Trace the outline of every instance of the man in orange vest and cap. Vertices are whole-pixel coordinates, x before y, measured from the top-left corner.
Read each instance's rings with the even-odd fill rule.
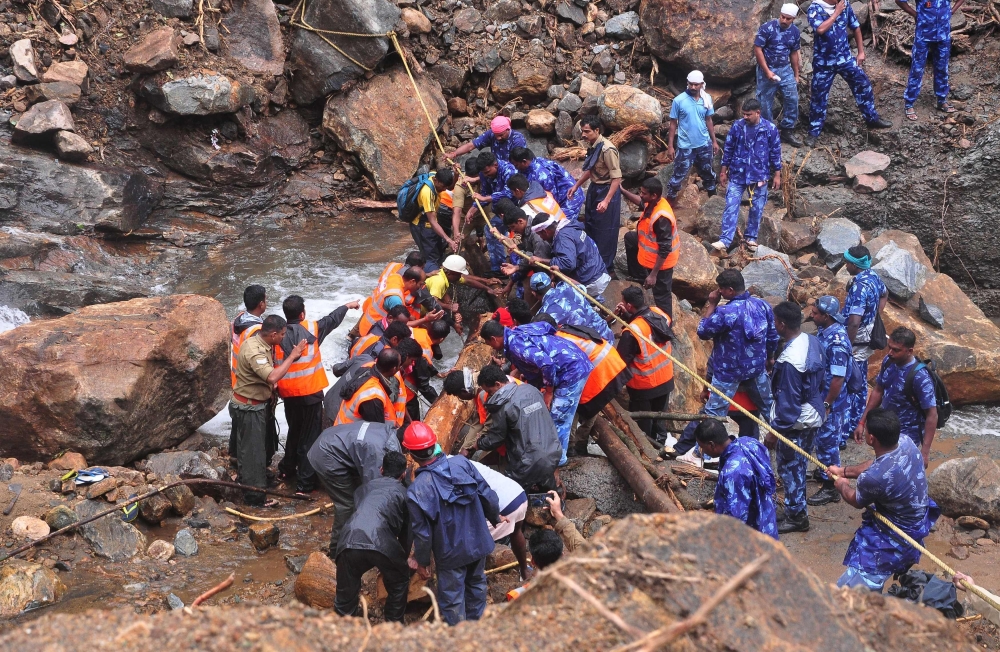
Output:
[[[672,208],[666,199],[662,197],[662,184],[655,176],[643,181],[638,195],[622,189],[623,196],[629,201],[643,208],[635,231],[630,231],[623,236],[630,277],[643,278],[643,287],[652,290],[655,306],[672,318],[672,276],[679,257],[680,239],[675,217]]]
[[[315,473],[309,464],[306,454],[321,432],[323,393],[328,384],[320,350],[322,343],[342,322],[348,310],[360,308],[358,301],[349,302],[317,321],[306,320],[305,304],[302,296],[290,295],[283,302],[282,309],[288,324],[285,335],[279,347],[275,348],[275,358],[279,363],[301,341],[307,341],[306,349],[277,385],[277,392],[284,402],[288,430],[285,446],[285,456],[278,465],[279,479],[285,481],[295,474],[297,492],[307,494],[314,490],[316,483]]]

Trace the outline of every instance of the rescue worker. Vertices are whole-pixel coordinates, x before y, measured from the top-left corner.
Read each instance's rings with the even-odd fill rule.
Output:
[[[384,332],[379,335],[374,328],[368,335],[358,338],[349,351],[349,355],[351,359],[364,355],[369,355],[373,358],[386,348],[395,349],[400,341],[412,335],[412,330],[404,321],[394,321],[386,327]]]
[[[711,245],[717,252],[724,252],[729,249],[735,237],[739,215],[739,208],[744,194],[749,193],[750,206],[744,238],[747,248],[752,251],[756,249],[759,229],[768,194],[768,181],[773,180],[774,191],[780,190],[782,163],[780,137],[774,124],[761,118],[761,105],[756,99],[749,99],[743,103],[742,118],[734,122],[726,139],[720,171],[720,182],[723,186],[728,182],[726,194],[726,205],[723,213],[720,239]]]
[[[400,427],[408,418],[405,411],[405,399],[402,387],[403,382],[399,372],[403,365],[402,356],[394,349],[385,349],[378,354],[375,363],[370,363],[355,376],[341,391],[342,403],[334,425],[341,425],[361,420],[378,423],[389,423]]]
[[[817,430],[822,426],[825,416],[823,401],[825,397],[824,382],[826,367],[822,343],[815,336],[801,332],[802,310],[795,302],[785,301],[774,308],[775,328],[785,345],[775,362],[772,375],[772,391],[773,401],[769,419],[771,427],[806,451],[811,450]],[[777,470],[784,487],[784,513],[777,525],[779,534],[808,531],[810,527],[806,501],[807,459],[769,431],[765,436],[765,445],[769,448],[776,448]]]
[[[420,290],[424,287],[426,275],[423,268],[417,267],[410,267],[397,273],[390,273],[376,288],[371,301],[363,311],[362,317],[359,321],[359,335],[363,336],[368,334],[373,327],[384,320],[388,315],[388,310],[397,305],[405,305],[416,301]]]
[[[672,101],[669,116],[669,135],[667,141],[667,161],[674,163],[673,172],[667,186],[666,199],[672,206],[693,164],[709,197],[716,195],[717,178],[713,168],[713,158],[719,151],[713,124],[714,107],[711,96],[705,91],[704,75],[698,69],[688,73],[686,91],[676,96]],[[630,195],[623,192],[627,200]]]
[[[411,420],[415,421],[420,419],[420,411],[419,396],[423,397],[429,406],[438,398],[438,392],[430,383],[431,379],[437,377],[438,373],[433,364],[433,353],[430,346],[425,347],[413,337],[402,340],[396,348],[404,361],[401,371],[403,382],[402,388],[405,399],[406,410]],[[423,337],[427,335],[426,331],[422,331]],[[448,328],[443,322],[434,322],[441,323]]]
[[[483,615],[487,599],[486,558],[495,548],[486,521],[495,526],[509,519],[500,515],[498,497],[471,463],[464,456],[447,457],[441,450],[434,432],[422,422],[414,422],[406,428],[402,444],[418,465],[406,496],[414,545],[409,567],[425,579],[430,578],[430,563],[433,555],[437,576],[436,596],[442,619],[451,626],[465,620],[478,620]]]
[[[512,328],[506,328],[496,321],[489,321],[483,326],[480,334],[484,341],[496,351],[501,352],[520,373],[525,381],[551,395],[550,412],[558,434],[562,450],[559,466],[565,465],[570,433],[579,401],[593,366],[589,359],[579,348],[556,336],[554,327],[544,323],[532,323]]]
[[[272,413],[268,410],[276,386],[307,347],[308,342],[304,339],[294,346],[285,359],[275,368],[272,350],[282,342],[286,331],[286,322],[281,316],[271,315],[263,320],[260,328],[249,338],[244,341],[237,357],[236,375],[237,379],[229,409],[236,438],[238,481],[243,484],[265,489],[267,484],[266,472],[270,453],[267,440],[268,428],[267,420]],[[246,491],[243,496],[247,504],[257,506],[274,506],[278,502],[273,500],[265,503],[264,492]]]
[[[782,96],[782,117],[779,127],[782,141],[794,147],[802,147],[803,141],[794,132],[798,120],[799,110],[798,103],[799,99],[798,86],[800,80],[801,58],[801,34],[794,21],[800,9],[795,3],[785,3],[781,7],[778,19],[768,21],[761,25],[754,41],[754,52],[757,64],[756,71],[756,97],[762,108],[762,118],[770,122],[775,122],[773,109],[776,92],[780,89]]]
[[[361,305],[362,318],[351,330],[348,335],[351,342],[361,335],[360,330],[362,323],[366,323],[365,316],[368,312],[373,300],[377,294],[386,288],[390,276],[395,275],[401,276],[409,267],[418,267],[422,269],[426,263],[426,259],[420,251],[412,251],[407,254],[404,263],[392,262],[386,265],[379,277],[371,296],[364,298]],[[366,334],[379,323],[386,323],[388,318],[384,317],[379,322],[367,325]]]
[[[667,199],[662,197],[662,184],[655,176],[643,181],[638,194],[621,190],[626,199],[642,208],[642,212],[637,223],[635,232],[630,231],[623,236],[630,276],[643,279],[643,288],[651,289],[656,307],[672,318],[672,284],[673,272],[680,255],[680,237],[673,211]]]
[[[402,481],[407,469],[407,460],[400,452],[390,451],[385,454],[381,466],[381,476],[362,485],[356,492],[357,509],[344,526],[336,552],[330,551],[337,564],[335,611],[340,616],[360,616],[359,599],[364,572],[377,567],[387,594],[383,611],[385,621],[403,623],[411,574],[407,562],[411,541],[409,530],[409,515],[406,500],[407,493]]]
[[[278,478],[284,482],[295,475],[297,493],[309,494],[315,489],[315,475],[305,455],[322,430],[323,397],[328,381],[323,364],[320,348],[325,339],[340,325],[349,310],[357,310],[360,306],[357,301],[350,302],[317,321],[306,320],[305,304],[301,296],[291,295],[283,301],[282,309],[288,324],[285,335],[280,345],[274,349],[275,361],[280,363],[301,339],[307,342],[306,349],[277,385],[277,392],[283,401],[288,428],[285,445],[285,454],[278,466]]]
[[[813,147],[822,130],[826,119],[828,96],[836,76],[840,75],[849,85],[858,107],[869,129],[887,129],[893,124],[881,118],[876,110],[871,82],[862,67],[866,57],[860,23],[849,2],[840,0],[833,4],[820,0],[814,0],[807,10],[808,21],[814,32],[810,110],[810,128],[804,144]],[[857,45],[857,57],[852,53],[848,39],[849,33]]]
[[[513,198],[507,186],[508,180],[518,172],[508,161],[499,159],[490,152],[482,151],[477,158],[480,182],[478,191],[473,198],[484,205],[489,204],[493,206],[503,198]],[[506,249],[488,227],[484,233],[492,271],[498,272],[504,262],[509,262]],[[503,227],[502,220],[499,216],[495,215],[490,218],[492,227],[502,232]]]
[[[485,407],[489,417],[484,430],[473,446],[463,450],[462,455],[469,457],[477,450],[492,451],[503,445],[506,449],[507,463],[505,473],[531,494],[556,489],[555,471],[562,455],[562,447],[551,416],[545,408],[545,399],[538,389],[528,384],[512,383],[498,365],[491,364],[483,367],[478,376],[478,385],[487,396]]]
[[[551,194],[567,217],[574,220],[578,218],[585,199],[583,194],[568,197],[569,190],[575,185],[575,180],[571,173],[558,163],[550,159],[535,156],[533,152],[526,147],[520,147],[512,150],[510,160],[520,174],[527,178],[528,182],[537,182],[543,189]]]
[[[616,306],[615,313],[630,324],[623,330],[617,345],[617,352],[633,376],[627,383],[630,410],[663,412],[669,402],[669,397],[674,387],[674,375],[673,362],[645,340],[650,340],[667,353],[672,353],[671,341],[674,337],[671,327],[672,319],[658,308],[648,306],[642,289],[632,285],[622,291],[622,302]],[[665,421],[649,419],[636,419],[637,425],[649,437],[661,445],[665,443],[667,435]]]
[[[335,560],[341,531],[355,510],[354,492],[361,486],[379,477],[384,455],[390,451],[400,452],[401,429],[390,423],[376,423],[358,420],[354,422],[325,429],[307,453],[309,462],[334,504],[334,517],[328,556]]]
[[[449,248],[455,253],[459,249],[458,240],[452,238],[439,222],[438,217],[442,193],[453,190],[455,186],[455,172],[446,166],[430,174],[431,184],[422,184],[417,192],[416,201],[420,211],[410,222],[410,232],[416,246],[426,258],[425,271],[429,274],[438,268]]]
[[[444,310],[451,312],[453,316],[458,316],[460,307],[457,301],[451,300],[449,291],[454,284],[464,284],[476,289],[495,294],[495,289],[491,286],[496,284],[495,280],[482,278],[471,274],[467,262],[463,256],[452,254],[445,259],[440,270],[435,274],[428,277],[425,282],[426,288]]]
[[[544,214],[539,214],[533,219],[531,228],[541,239],[551,244],[551,258],[546,260],[533,257],[531,263],[541,262],[550,265],[586,287],[588,293],[599,301],[603,301],[603,292],[611,281],[611,277],[606,270],[597,245],[584,230],[579,221],[565,219],[560,221],[554,217]]]
[[[546,272],[535,272],[528,283],[533,294],[540,299],[538,313],[548,313],[560,327],[565,325],[590,328],[602,338],[614,345],[614,334],[607,322],[591,305],[585,297],[569,283],[561,280],[554,284]],[[521,323],[531,322],[530,318]],[[508,308],[512,307],[510,302]]]
[[[503,215],[504,224],[512,236],[517,235],[521,236],[519,248],[523,253],[530,255],[528,259],[512,253],[511,258],[513,262],[503,264],[500,271],[510,277],[510,281],[500,292],[500,296],[508,296],[516,283],[519,287],[518,296],[523,296],[523,288],[521,284],[529,275],[531,268],[531,256],[540,259],[551,259],[551,246],[529,227],[531,219],[521,208],[514,207]]]
[[[580,122],[582,136],[590,145],[583,167],[584,172],[567,194],[568,199],[572,199],[577,190],[589,180],[591,184],[588,189],[584,206],[584,220],[586,233],[596,244],[607,273],[615,279],[614,260],[617,250],[618,236],[621,223],[620,209],[621,197],[619,190],[622,179],[618,148],[601,134],[601,122],[597,115],[585,115]]]
[[[951,45],[951,25],[952,15],[964,4],[965,0],[956,0],[953,6],[951,0],[917,0],[914,7],[910,5],[908,0],[895,0],[898,6],[915,19],[915,30],[911,56],[911,67],[907,85],[904,94],[905,116],[912,121],[917,121],[917,115],[913,107],[920,92],[924,71],[929,53],[933,63],[934,87],[938,111],[945,113],[953,113],[957,109],[948,101],[949,89],[949,65]]]
[[[236,370],[240,348],[244,342],[258,331],[263,321],[263,314],[267,308],[265,287],[259,285],[250,285],[244,289],[243,298],[246,310],[238,313],[231,325],[231,349],[230,360],[232,389],[236,387]],[[230,437],[228,450],[231,464],[235,464],[237,455],[236,444],[236,433],[235,428],[231,427]],[[274,447],[277,447],[277,433],[275,428],[269,426],[269,431],[273,430]],[[267,420],[269,424],[273,422],[273,413],[271,418]]]
[[[508,188],[517,204],[525,213],[532,217],[542,213],[554,216],[559,220],[565,220],[566,216],[560,205],[550,191],[546,190],[536,181],[529,181],[524,175],[516,174],[508,180]]]
[[[526,138],[520,132],[512,131],[510,117],[499,115],[492,119],[490,129],[471,141],[462,145],[445,157],[453,160],[474,150],[482,150],[488,147],[497,160],[509,162],[511,153],[516,147],[526,147]]]

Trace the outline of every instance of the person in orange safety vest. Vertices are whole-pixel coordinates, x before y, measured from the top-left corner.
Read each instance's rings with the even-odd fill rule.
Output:
[[[662,197],[662,184],[655,176],[643,181],[638,195],[622,189],[623,196],[629,201],[640,206],[642,210],[635,232],[630,231],[623,236],[630,277],[643,279],[643,287],[652,290],[655,306],[672,318],[672,276],[680,254],[680,237],[673,211],[666,199]]]
[[[405,397],[403,391],[403,381],[400,372],[403,366],[403,360],[399,352],[393,349],[384,349],[378,355],[376,361],[365,365],[342,390],[341,395],[343,400],[334,425],[364,421],[389,424],[400,426],[409,421],[405,408]]]

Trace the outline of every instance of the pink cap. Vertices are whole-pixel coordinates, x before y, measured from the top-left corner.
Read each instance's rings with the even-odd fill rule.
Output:
[[[511,127],[511,122],[509,118],[505,116],[497,116],[491,120],[491,130],[494,134],[498,135],[508,131]]]

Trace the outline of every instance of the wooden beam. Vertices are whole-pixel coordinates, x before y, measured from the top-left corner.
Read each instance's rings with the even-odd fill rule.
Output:
[[[614,431],[609,423],[598,417],[593,431],[599,446],[612,464],[619,472],[650,512],[680,513],[680,511],[667,494],[658,487],[641,462],[629,450]]]

